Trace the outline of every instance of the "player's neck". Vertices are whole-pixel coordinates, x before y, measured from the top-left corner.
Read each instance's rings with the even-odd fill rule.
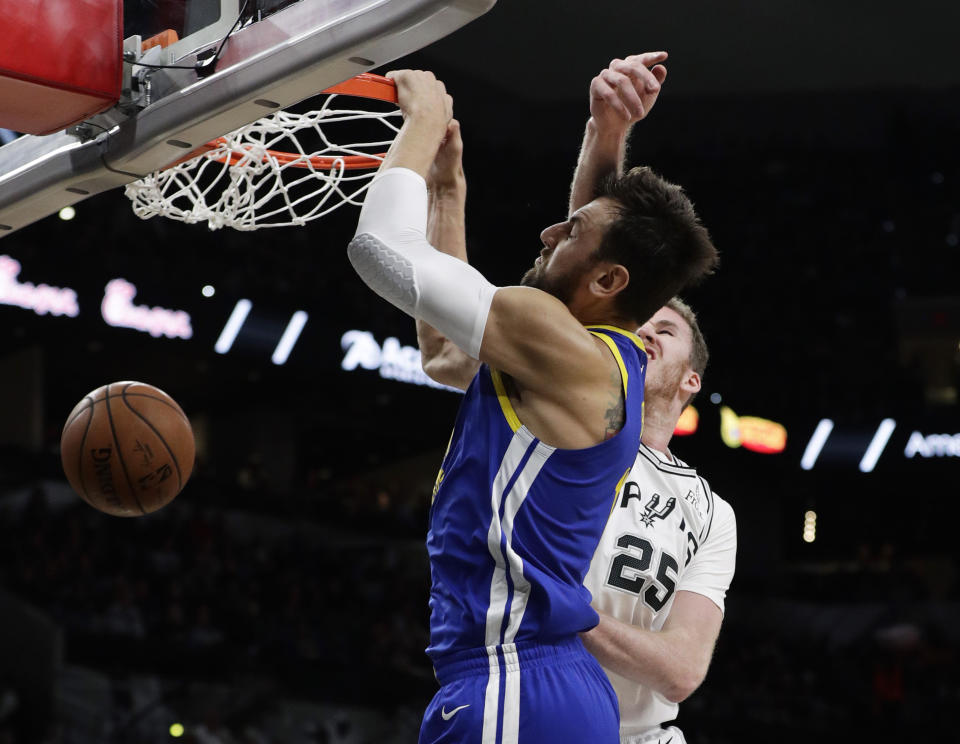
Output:
[[[662,453],[669,455],[668,447],[680,415],[669,402],[652,397],[647,397],[645,402],[644,425],[641,440],[645,445]]]
[[[611,326],[617,328],[635,330],[639,325],[636,321],[617,313],[614,304],[609,301],[599,301],[593,298],[582,299],[577,297],[568,304],[568,309],[583,326]]]

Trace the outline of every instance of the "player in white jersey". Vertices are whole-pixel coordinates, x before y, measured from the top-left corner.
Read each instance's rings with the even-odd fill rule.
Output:
[[[676,727],[662,728],[676,717],[679,703],[695,690],[704,679],[723,616],[724,598],[735,570],[736,526],[732,507],[713,493],[704,477],[671,454],[668,445],[682,411],[700,389],[708,351],[692,310],[674,298],[638,330],[650,355],[645,388],[645,423],[636,463],[621,490],[585,580],[601,619],[599,625],[581,636],[586,646],[598,658],[615,688],[620,706],[622,744],[684,744],[683,734]],[[614,61],[590,83],[591,112],[571,192],[570,213],[587,200],[604,178],[622,171],[627,137],[633,124],[646,116],[657,98],[648,85],[651,73],[662,83],[666,76],[662,54],[645,54]]]
[[[635,465],[620,492],[585,581],[601,623],[582,637],[586,646],[599,659],[616,691],[620,706],[621,744],[682,744],[685,740],[678,728],[662,726],[677,717],[678,703],[692,693],[704,678],[722,620],[725,595],[735,572],[736,525],[732,506],[715,494],[697,471],[671,454],[668,445],[681,411],[700,387],[700,378],[706,363],[706,348],[691,310],[674,298],[639,330],[650,357],[645,391],[646,411],[644,432]]]

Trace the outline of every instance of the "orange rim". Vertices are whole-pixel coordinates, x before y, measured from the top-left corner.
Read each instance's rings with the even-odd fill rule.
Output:
[[[305,159],[301,154],[272,150],[266,150],[267,154],[281,164],[301,168],[310,168],[316,170],[329,170],[341,163],[344,170],[358,170],[378,168],[385,153],[372,156],[355,155],[333,156],[313,156]],[[396,103],[397,95],[395,83],[387,77],[371,73],[362,73],[345,81],[325,89],[321,93],[351,96]],[[165,169],[173,167],[226,144],[226,137],[220,137],[195,149],[183,157],[169,164]],[[236,164],[244,157],[242,153],[233,151],[217,160],[232,166]]]
[[[395,83],[389,78],[371,73],[362,73],[343,82],[325,89],[322,93],[340,94],[373,99],[396,103],[397,95]]]
[[[333,168],[342,161],[344,170],[357,170],[378,168],[385,153],[374,156],[347,155],[343,156],[317,156],[305,157],[300,154],[274,150],[265,150],[266,154],[276,160],[279,164],[299,168],[309,168],[315,170],[328,170]],[[201,146],[185,157],[168,167],[181,163],[222,146],[228,141],[224,138],[219,138]],[[230,165],[236,165],[244,158],[244,154],[233,149],[229,154],[216,158],[220,162]]]

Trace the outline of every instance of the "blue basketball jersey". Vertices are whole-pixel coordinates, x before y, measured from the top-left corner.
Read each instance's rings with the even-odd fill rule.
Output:
[[[607,344],[619,364],[626,398],[624,428],[610,439],[586,449],[568,450],[552,447],[538,440],[518,419],[506,393],[500,373],[483,364],[465,394],[434,492],[427,543],[431,569],[430,642],[427,652],[438,668],[459,653],[484,648],[495,658],[497,649],[526,642],[549,643],[570,639],[599,623],[597,613],[590,607],[591,595],[582,584],[621,484],[634,462],[642,428],[646,355],[641,340],[633,334],[607,325],[587,329]]]

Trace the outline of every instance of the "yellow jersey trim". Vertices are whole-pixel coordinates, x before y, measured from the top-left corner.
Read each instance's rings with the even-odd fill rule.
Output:
[[[625,399],[627,395],[628,373],[618,347],[614,341],[607,335],[590,330],[589,332],[604,342],[609,348],[613,354],[616,360],[620,370],[624,395]]]
[[[449,449],[452,443],[452,439],[455,432],[451,429],[451,434],[446,447],[438,474],[436,478],[431,498],[431,507],[433,503],[445,476],[445,473],[442,466],[446,464],[446,459],[449,453]]]
[[[513,432],[518,431],[522,425],[510,401],[505,389],[500,371],[491,368],[490,373],[501,408],[507,422]]]
[[[639,348],[645,352],[645,347],[641,338],[634,333],[621,328],[609,325],[590,325],[585,327],[589,330],[594,328],[598,329],[615,331],[627,337],[635,343]]]
[[[628,477],[632,470],[632,467],[627,469],[615,488],[614,499],[608,515],[608,523],[618,502],[621,491]]]

